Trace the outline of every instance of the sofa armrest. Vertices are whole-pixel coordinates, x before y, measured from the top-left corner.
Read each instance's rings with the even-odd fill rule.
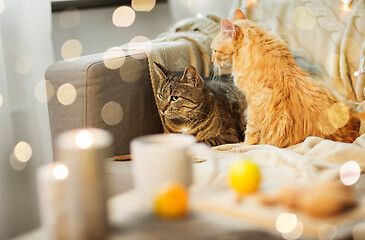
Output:
[[[46,74],[46,78],[57,92],[48,102],[48,106],[52,139],[53,147],[55,144],[55,140],[58,134],[69,129],[94,127],[104,129],[110,131],[114,137],[113,154],[119,155],[129,153],[129,144],[132,139],[138,136],[147,134],[158,133],[163,131],[154,100],[149,73],[148,62],[147,58],[137,59],[140,58],[142,53],[134,53],[124,56],[123,51],[113,55],[113,61],[120,62],[124,62],[121,67],[113,70],[108,68],[104,63],[104,53],[83,56],[71,61],[67,60],[56,62],[47,69]]]

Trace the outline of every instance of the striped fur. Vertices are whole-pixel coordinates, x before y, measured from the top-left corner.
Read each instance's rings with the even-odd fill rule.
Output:
[[[228,143],[236,143],[244,140],[245,123],[244,114],[246,108],[246,104],[243,93],[237,89],[232,82],[204,81],[198,74],[196,69],[192,66],[187,67],[185,71],[177,72],[170,72],[162,66],[156,63],[163,74],[163,78],[160,82],[156,95],[158,108],[161,115],[165,131],[169,133],[184,133],[194,135],[198,142],[203,142],[213,146]]]

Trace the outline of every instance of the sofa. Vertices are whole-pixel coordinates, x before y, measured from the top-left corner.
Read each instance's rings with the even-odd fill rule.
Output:
[[[153,61],[160,62],[172,70],[182,70],[189,64],[195,65],[202,76],[209,77],[210,63],[210,42],[220,27],[219,17],[213,14],[198,18],[184,19],[172,25],[170,29],[150,42],[123,45],[114,48],[112,54],[100,53],[80,57],[76,59],[59,61],[50,66],[46,72],[46,79],[57,89],[66,84],[72,84],[77,97],[71,103],[63,104],[56,98],[52,98],[48,103],[52,140],[53,144],[58,134],[68,129],[94,127],[110,131],[114,136],[113,155],[128,154],[130,141],[134,138],[143,135],[164,132],[157,110],[154,95],[154,89],[158,76],[152,65]],[[365,80],[364,75],[354,76],[355,72],[361,68],[361,60],[365,55],[365,2],[361,0],[353,0],[347,9],[346,1],[336,0],[237,0],[231,5],[232,13],[237,8],[241,8],[246,14],[248,19],[252,19],[278,35],[285,41],[295,58],[298,65],[311,74],[315,80],[325,82],[341,97],[350,101],[360,109],[364,110],[365,90],[364,92]],[[114,161],[111,157],[107,162],[107,172],[110,185],[109,197],[133,187],[129,162]]]

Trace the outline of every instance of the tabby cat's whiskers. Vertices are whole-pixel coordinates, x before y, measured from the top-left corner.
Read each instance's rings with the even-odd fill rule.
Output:
[[[221,72],[220,68],[216,64],[212,64],[211,67],[211,75],[210,79],[212,79],[212,81],[219,81],[219,77]]]
[[[178,114],[178,117],[182,117],[183,119],[187,120],[195,125],[197,125],[197,123],[196,123],[192,120],[187,117],[182,115],[183,114]]]
[[[208,114],[196,109],[193,111],[196,112],[203,114],[207,116]]]

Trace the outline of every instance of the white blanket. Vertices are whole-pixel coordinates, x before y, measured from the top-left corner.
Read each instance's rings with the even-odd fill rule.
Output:
[[[318,182],[324,180],[338,179],[340,176],[340,169],[347,161],[355,161],[359,166],[362,173],[365,169],[365,134],[362,134],[353,144],[336,142],[315,137],[308,137],[304,142],[288,148],[284,149],[268,145],[229,144],[218,146],[213,148],[217,153],[219,159],[219,174],[214,184],[218,186],[226,185],[226,177],[228,168],[235,159],[242,158],[247,158],[258,164],[262,168],[264,179],[270,181],[263,181],[270,184],[270,186],[263,186],[263,188],[272,188],[275,184],[274,190],[292,184]]]

